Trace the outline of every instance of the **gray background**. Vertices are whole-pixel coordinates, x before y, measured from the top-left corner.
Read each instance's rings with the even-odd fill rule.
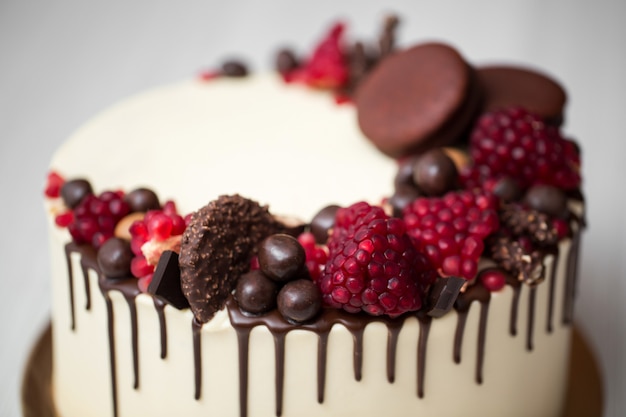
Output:
[[[189,77],[229,56],[244,56],[256,70],[270,69],[274,50],[285,43],[307,52],[334,18],[346,18],[352,35],[373,40],[384,12],[396,11],[404,18],[399,35],[403,44],[430,38],[445,39],[457,45],[468,60],[478,63],[503,61],[533,64],[557,76],[569,91],[566,131],[582,143],[586,190],[590,215],[588,232],[585,237],[582,276],[576,313],[577,323],[595,349],[606,381],[606,416],[626,415],[625,360],[626,235],[624,178],[625,132],[626,55],[623,44],[626,39],[626,1],[534,1],[325,1],[305,2],[268,0],[219,2],[199,1],[105,1],[94,3],[79,1],[39,2],[0,0],[0,321],[0,416],[19,417],[19,381],[30,347],[49,319],[50,303],[47,240],[42,203],[42,189],[50,155],[81,123],[117,100],[150,87]]]

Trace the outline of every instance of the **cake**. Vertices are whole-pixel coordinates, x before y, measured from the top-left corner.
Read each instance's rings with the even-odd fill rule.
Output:
[[[579,242],[584,223],[579,147],[560,133],[566,94],[555,80],[533,69],[509,66],[472,66],[453,46],[431,42],[400,50],[394,46],[395,19],[388,20],[375,53],[361,43],[347,49],[342,25],[335,25],[310,56],[301,60],[287,50],[278,55],[276,73],[250,74],[242,63],[228,62],[219,70],[127,98],[83,125],[54,155],[45,193],[49,216],[53,299],[53,398],[59,417],[121,417],[138,415],[301,416],[405,415],[560,416],[565,398]]]

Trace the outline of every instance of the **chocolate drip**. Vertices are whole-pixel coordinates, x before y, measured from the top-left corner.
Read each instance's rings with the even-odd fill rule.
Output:
[[[478,283],[469,288],[456,299],[455,308],[458,314],[458,318],[454,344],[454,359],[456,363],[460,363],[461,357],[462,340],[468,313],[471,306],[474,301],[480,302],[480,312],[478,332],[478,339],[475,378],[478,384],[482,384],[483,378],[482,371],[483,367],[488,313],[491,294],[482,284]]]
[[[509,332],[511,336],[517,336],[517,323],[518,317],[519,303],[521,292],[521,282],[511,276],[507,274],[506,279],[507,285],[511,286],[513,291],[513,295],[511,303],[510,315]]]
[[[91,309],[91,296],[89,276],[89,269],[82,261],[81,263],[81,267],[83,275],[85,289],[86,295],[86,303],[85,307],[86,311]]]
[[[138,345],[138,332],[137,315],[137,311],[135,301],[135,295],[129,296],[126,294],[124,294],[129,308],[131,321],[131,335],[132,353],[133,361],[134,381],[133,385],[134,389],[138,389],[139,385],[139,368]]]
[[[362,378],[363,349],[363,338],[364,328],[354,330],[350,329],[353,337],[354,345],[353,361],[354,365],[354,376],[356,381],[360,381]]]
[[[199,400],[201,396],[202,380],[202,369],[201,346],[201,334],[202,324],[193,318],[192,323],[193,347],[194,363],[194,376],[195,388],[194,399]]]
[[[114,328],[114,315],[112,302],[107,291],[103,291],[102,293],[105,300],[107,311],[107,320],[108,330],[109,346],[110,362],[111,384],[112,395],[113,415],[114,417],[118,417],[117,394],[117,385],[116,362]]]
[[[240,391],[240,417],[247,417],[248,382],[248,371],[249,349],[249,339],[251,328],[240,328],[236,329],[239,349],[239,369]]]
[[[73,332],[75,329],[75,315],[74,298],[74,294],[73,287],[74,277],[71,259],[71,253],[74,251],[73,248],[74,245],[71,243],[65,246],[66,259],[68,271],[69,290],[70,310],[70,328]]]
[[[328,341],[329,331],[324,331],[319,333],[318,344],[318,351],[317,374],[317,381],[318,399],[318,403],[323,403],[324,399],[325,386],[326,374],[327,352]]]
[[[559,260],[559,250],[557,246],[553,252],[553,262],[550,274],[549,283],[548,307],[547,312],[547,319],[546,330],[548,333],[552,333],[553,329],[554,302],[556,281],[557,277],[557,273]]]
[[[285,350],[285,333],[278,333],[274,335],[275,349],[275,354],[276,372],[275,379],[276,389],[275,393],[276,399],[276,416],[282,416],[282,407],[284,387],[284,372]]]
[[[533,341],[534,327],[535,315],[536,295],[536,291],[538,289],[534,286],[530,287],[529,298],[528,312],[527,335],[527,342],[526,347],[528,351],[532,351],[534,346],[533,345],[534,339]]]
[[[158,316],[160,328],[160,338],[161,350],[160,356],[163,360],[167,357],[167,332],[166,321],[165,317],[164,310],[166,303],[156,297],[153,298],[154,305]]]
[[[567,260],[567,264],[563,313],[562,323],[565,325],[571,324],[573,320],[573,314],[574,300],[576,293],[576,289],[578,277],[578,255],[581,237],[580,228],[580,223],[573,236]]]
[[[387,324],[388,331],[387,352],[387,378],[389,383],[393,383],[395,380],[395,376],[396,356],[398,339],[402,324],[401,322],[391,322]]]
[[[418,314],[417,316],[420,330],[419,332],[417,354],[417,394],[418,398],[424,398],[424,385],[426,361],[426,350],[429,332],[432,321],[432,317],[422,314]]]

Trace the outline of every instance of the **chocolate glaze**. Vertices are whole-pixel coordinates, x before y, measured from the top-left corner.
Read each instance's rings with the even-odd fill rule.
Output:
[[[395,381],[396,352],[399,335],[407,318],[414,317],[418,319],[419,333],[417,345],[416,393],[419,398],[423,398],[425,394],[426,357],[429,332],[433,319],[424,312],[411,313],[392,319],[388,317],[372,317],[365,314],[353,314],[334,309],[323,309],[319,316],[313,320],[299,325],[288,323],[276,310],[261,316],[248,316],[241,312],[232,295],[227,301],[226,305],[231,323],[237,335],[238,343],[240,391],[240,416],[246,417],[248,406],[249,339],[251,330],[257,326],[266,326],[274,339],[276,365],[275,382],[276,416],[282,415],[285,365],[285,339],[288,332],[295,329],[310,331],[318,336],[317,363],[317,399],[319,403],[324,403],[328,341],[331,328],[335,325],[341,325],[351,333],[353,340],[353,357],[354,377],[358,382],[362,376],[363,350],[363,336],[366,326],[374,321],[384,323],[388,330],[386,366],[389,384]],[[107,310],[113,413],[114,417],[118,416],[116,357],[114,334],[115,319],[112,302],[109,293],[113,290],[120,291],[128,304],[130,313],[134,379],[133,388],[139,388],[138,326],[135,300],[139,292],[135,279],[109,279],[103,276],[97,265],[95,252],[91,247],[69,243],[65,248],[68,270],[71,328],[75,330],[75,317],[71,253],[80,254],[87,295],[86,309],[90,308],[90,295],[88,273],[90,269],[97,272],[99,285]],[[463,337],[467,315],[474,301],[478,301],[480,309],[475,379],[479,385],[483,380],[482,374],[490,296],[489,292],[480,284],[474,284],[458,297],[454,307],[457,312],[457,328],[453,343],[453,361],[460,362]],[[562,324],[567,325],[571,323],[577,276],[577,259],[582,221],[576,221],[578,227],[574,229],[571,248],[567,256],[567,265]],[[193,318],[192,327],[195,389],[194,398],[199,399],[202,394],[202,365],[201,336],[202,325]],[[553,266],[550,271],[548,309],[546,332],[553,332],[554,291],[559,254],[556,247],[543,250],[544,257],[550,254],[554,256]],[[511,336],[517,335],[518,306],[522,288],[521,283],[507,274],[507,284],[513,288],[509,329]],[[160,325],[161,358],[167,357],[167,333],[163,302],[155,298],[154,305]],[[527,350],[533,349],[535,288],[530,287],[527,338]]]

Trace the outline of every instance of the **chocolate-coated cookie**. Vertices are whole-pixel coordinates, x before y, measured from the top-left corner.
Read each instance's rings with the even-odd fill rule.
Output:
[[[422,151],[431,147],[448,145],[457,142],[470,125],[474,116],[480,108],[482,95],[473,70],[456,50],[447,45],[439,43],[425,43],[394,54],[381,61],[360,85],[355,96],[359,125],[364,134],[383,152],[391,156],[396,157]]]
[[[520,106],[543,117],[550,124],[561,125],[563,118],[563,112],[566,101],[566,94],[563,88],[557,81],[542,73],[526,68],[503,66],[489,66],[476,69],[477,74],[485,92],[485,112],[511,106]]]
[[[193,214],[191,221],[183,234],[179,261],[181,273],[181,286],[197,321],[203,323],[209,321],[217,311],[221,309],[236,286],[238,278],[249,269],[251,259],[259,243],[267,236],[284,231],[284,226],[273,217],[265,206],[261,206],[256,202],[237,195],[221,196]]]

